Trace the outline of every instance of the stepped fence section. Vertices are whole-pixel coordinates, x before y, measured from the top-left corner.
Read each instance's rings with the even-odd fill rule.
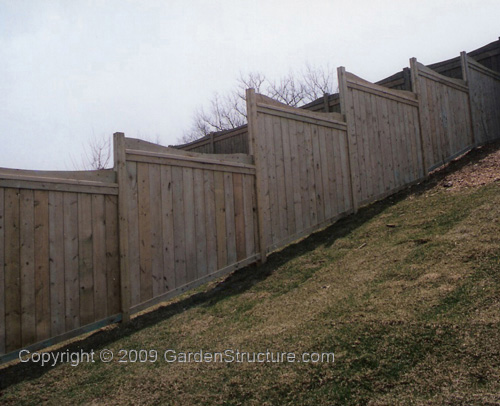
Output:
[[[260,246],[264,255],[269,252],[331,223],[341,215],[352,211],[350,176],[347,149],[346,124],[341,115],[337,113],[317,113],[289,107],[260,94],[255,94],[251,88],[247,93],[250,142],[250,150],[255,160],[257,179],[257,195],[259,211]]]
[[[232,154],[202,153],[164,147],[114,134],[114,170],[78,172],[47,172],[0,169],[0,362],[17,358],[21,348],[34,351],[121,320],[128,321],[131,315],[219,276],[259,261],[264,262],[269,253],[332,223],[363,205],[382,198],[426,177],[430,171],[472,148],[500,138],[500,74],[483,66],[463,52],[460,58],[461,79],[444,76],[412,59],[408,70],[412,91],[392,89],[365,81],[342,68],[338,69],[339,93],[334,102],[340,112],[325,112],[333,107],[325,100],[322,111],[291,108],[248,89],[247,94],[248,125],[194,145],[212,152],[230,149]]]
[[[64,338],[93,329],[107,322],[120,320],[120,279],[117,213],[118,186],[114,171],[76,172],[47,172],[0,169],[0,355],[37,342],[44,342],[43,346],[50,345],[53,337]]]
[[[114,137],[123,138],[126,176],[126,184],[120,186],[125,204],[123,216],[126,220],[128,231],[128,260],[131,314],[223,274],[237,269],[256,261],[258,252],[255,188],[255,167],[250,156],[242,154],[226,155],[211,155],[188,152],[127,138],[119,134]]]

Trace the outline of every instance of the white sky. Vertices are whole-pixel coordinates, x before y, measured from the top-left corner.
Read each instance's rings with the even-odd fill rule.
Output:
[[[416,56],[421,63],[428,64],[458,56],[461,50],[470,51],[499,39],[500,0],[378,0],[314,0],[310,1],[280,0],[141,0],[0,0],[0,167],[73,170],[72,158],[79,161],[84,146],[92,136],[107,136],[119,130],[132,137],[158,139],[163,145],[173,144],[190,127],[192,115],[197,107],[207,104],[213,94],[233,88],[240,72],[260,71],[270,78],[278,78],[292,70],[299,71],[308,63],[313,67],[340,66],[370,81],[380,80],[408,66],[410,57]]]

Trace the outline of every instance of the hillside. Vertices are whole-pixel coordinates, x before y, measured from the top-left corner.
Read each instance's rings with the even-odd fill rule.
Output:
[[[271,256],[264,266],[241,269],[224,280],[206,285],[133,320],[129,327],[111,327],[56,350],[62,352],[111,350],[117,355],[121,349],[154,350],[161,354],[156,362],[96,362],[43,368],[31,362],[0,368],[1,402],[7,404],[180,404],[272,405],[276,404],[401,405],[413,404],[488,405],[500,404],[500,186],[500,147],[498,143],[475,151],[432,175],[428,181],[368,207],[324,230]],[[247,352],[335,352],[335,363],[168,363],[161,358],[167,348],[179,352],[221,352],[229,349]]]

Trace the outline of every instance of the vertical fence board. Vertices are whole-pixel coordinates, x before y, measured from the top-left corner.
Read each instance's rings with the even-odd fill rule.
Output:
[[[164,292],[163,285],[163,249],[161,215],[161,184],[160,165],[152,164],[149,167],[149,171],[150,197],[149,195],[150,207],[151,235],[151,257],[152,297],[157,296]]]
[[[255,188],[252,175],[244,175],[242,178],[242,196],[244,225],[245,257],[249,257],[257,252],[255,242],[255,231],[254,214],[256,209],[253,202],[253,197]]]
[[[80,323],[79,294],[79,282],[78,267],[79,263],[78,252],[78,193],[64,193],[63,200],[64,245],[64,265],[65,271],[64,275],[65,295],[65,330],[68,331],[79,327]]]
[[[296,225],[294,201],[294,186],[295,180],[293,176],[292,169],[291,143],[291,138],[293,137],[290,132],[289,124],[290,120],[281,119],[282,139],[284,175],[286,199],[287,214],[286,221],[289,234],[296,234]]]
[[[4,223],[5,229],[5,286],[9,288],[5,290],[5,317],[6,339],[6,351],[13,350],[21,345],[21,297],[20,274],[20,253],[19,249],[20,229],[20,201],[19,190],[7,188],[5,191],[5,219]]]
[[[301,157],[299,156],[298,141],[298,134],[295,120],[290,120],[288,123],[290,153],[291,181],[293,203],[294,221],[294,228],[296,232],[301,230],[304,228],[302,206],[302,196],[301,189],[302,185],[301,176]]]
[[[216,217],[215,192],[214,179],[214,171],[204,171],[205,211],[206,246],[207,254],[207,272],[210,273],[214,272],[217,268],[217,261],[218,257],[217,246],[218,238],[217,240]]]
[[[173,193],[172,176],[172,171],[171,167],[162,164],[161,169],[161,191],[162,213],[162,227],[164,276],[164,290],[167,291],[174,289],[176,285],[175,278],[175,269],[174,242],[175,238],[174,233]]]
[[[47,191],[36,190],[34,193],[34,219],[35,225],[34,232],[35,254],[35,297],[36,319],[36,341],[41,341],[50,337],[50,285],[49,262],[49,203]]]
[[[235,215],[235,204],[234,200],[233,179],[233,174],[229,173],[224,173],[224,191],[226,222],[226,232],[227,254],[227,264],[229,265],[235,263],[237,259],[236,250],[236,242]]]
[[[236,257],[237,261],[240,261],[246,257],[245,230],[244,208],[243,181],[243,174],[233,174],[233,181],[234,203],[234,213],[236,252]]]
[[[65,327],[65,300],[64,271],[64,238],[63,215],[63,192],[49,192],[49,233],[50,267],[51,321],[51,333],[53,337],[64,333]]]
[[[5,189],[0,187],[0,354],[4,354],[6,351],[6,344],[5,340],[6,336],[5,319],[5,282],[6,284],[5,275],[5,254],[5,216],[4,193]]]
[[[120,312],[120,301],[121,297],[120,286],[120,269],[118,223],[118,202],[116,196],[105,196],[105,224],[106,246],[106,251],[107,303],[108,315],[116,314]]]
[[[194,193],[193,174],[193,169],[189,168],[183,168],[183,195],[185,227],[186,232],[185,236],[186,264],[186,277],[188,282],[196,279],[196,269],[197,265],[196,260],[196,241],[195,218]]]
[[[276,175],[276,201],[278,213],[277,217],[278,221],[277,239],[280,240],[288,234],[287,208],[285,182],[284,161],[283,144],[284,130],[281,126],[281,121],[279,117],[273,117],[273,131],[274,137],[272,137],[270,141],[274,140],[274,160]]]
[[[150,196],[149,164],[143,163],[137,163],[137,170],[138,196],[139,226],[139,252],[140,274],[140,300],[143,302],[152,298],[152,278],[151,227]]]
[[[194,187],[195,224],[196,236],[196,278],[204,277],[207,273],[207,240],[206,219],[205,206],[206,208],[204,170],[200,169],[193,169]]]
[[[20,258],[21,290],[21,322],[22,344],[24,346],[36,342],[35,290],[34,279],[35,274],[34,263],[34,197],[33,190],[21,189],[20,192]]]
[[[106,266],[106,252],[105,229],[105,206],[104,195],[92,194],[92,223],[93,245],[93,260],[94,282],[94,299],[95,319],[99,320],[107,316],[107,289]]]
[[[79,269],[80,297],[80,324],[85,325],[90,323],[95,320],[94,313],[94,276],[93,245],[92,222],[92,196],[89,194],[79,194],[78,199],[78,224],[79,246]]]
[[[224,181],[224,174],[217,170],[214,174],[215,206],[216,231],[218,268],[224,268],[228,263],[227,257],[226,234],[226,211],[225,204]]]
[[[129,196],[128,207],[128,218],[129,248],[128,252],[130,275],[130,301],[131,305],[135,305],[141,302],[141,276],[140,253],[139,217],[139,200],[137,164],[136,162],[127,161],[126,166],[128,183],[127,184]]]
[[[183,175],[182,168],[178,167],[172,167],[173,200],[174,226],[174,234],[175,238],[174,243],[175,271],[175,276],[176,286],[182,286],[187,282],[186,273],[186,265],[185,232],[184,215],[183,192]]]
[[[322,223],[325,219],[324,211],[325,212],[324,204],[323,185],[321,165],[321,158],[319,146],[319,134],[317,126],[310,126],[311,131],[312,153],[312,160],[314,179],[316,202],[317,223]]]

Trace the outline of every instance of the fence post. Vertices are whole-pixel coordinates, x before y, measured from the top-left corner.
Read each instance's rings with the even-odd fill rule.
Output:
[[[428,176],[428,172],[426,162],[426,149],[424,143],[424,138],[422,120],[422,102],[421,104],[422,93],[420,88],[420,84],[419,80],[417,58],[411,58],[410,61],[411,85],[411,91],[417,95],[418,107],[418,121],[420,138],[421,148],[423,174],[424,178]]]
[[[349,184],[353,208],[353,212],[356,213],[359,207],[359,197],[358,199],[360,175],[358,163],[355,157],[356,145],[356,139],[357,135],[353,127],[354,119],[353,114],[355,114],[352,99],[350,102],[349,106],[347,105],[348,95],[347,81],[345,75],[345,67],[338,67],[337,70],[339,90],[339,95],[341,111],[347,124],[347,158],[349,165],[349,173],[350,171]]]
[[[460,57],[462,72],[462,77],[465,82],[468,89],[468,105],[470,117],[471,127],[472,140],[474,144],[474,147],[477,147],[479,143],[475,129],[476,129],[476,121],[475,123],[476,118],[473,114],[472,103],[472,90],[470,80],[471,76],[470,75],[469,67],[467,58],[468,57],[465,51],[460,53]]]
[[[120,287],[122,322],[126,323],[130,321],[130,277],[128,249],[129,249],[128,232],[128,203],[129,199],[126,164],[125,138],[123,133],[117,132],[113,134],[114,162],[114,168],[117,175],[118,191],[118,216],[120,271]]]
[[[255,89],[247,89],[246,93],[247,112],[248,122],[249,154],[253,156],[256,169],[255,180],[255,184],[257,211],[259,248],[261,256],[260,261],[261,263],[265,263],[267,259],[267,247],[265,234],[263,209],[264,211],[262,193],[260,183],[262,175],[261,173],[258,147],[256,137],[258,137],[257,106]]]

